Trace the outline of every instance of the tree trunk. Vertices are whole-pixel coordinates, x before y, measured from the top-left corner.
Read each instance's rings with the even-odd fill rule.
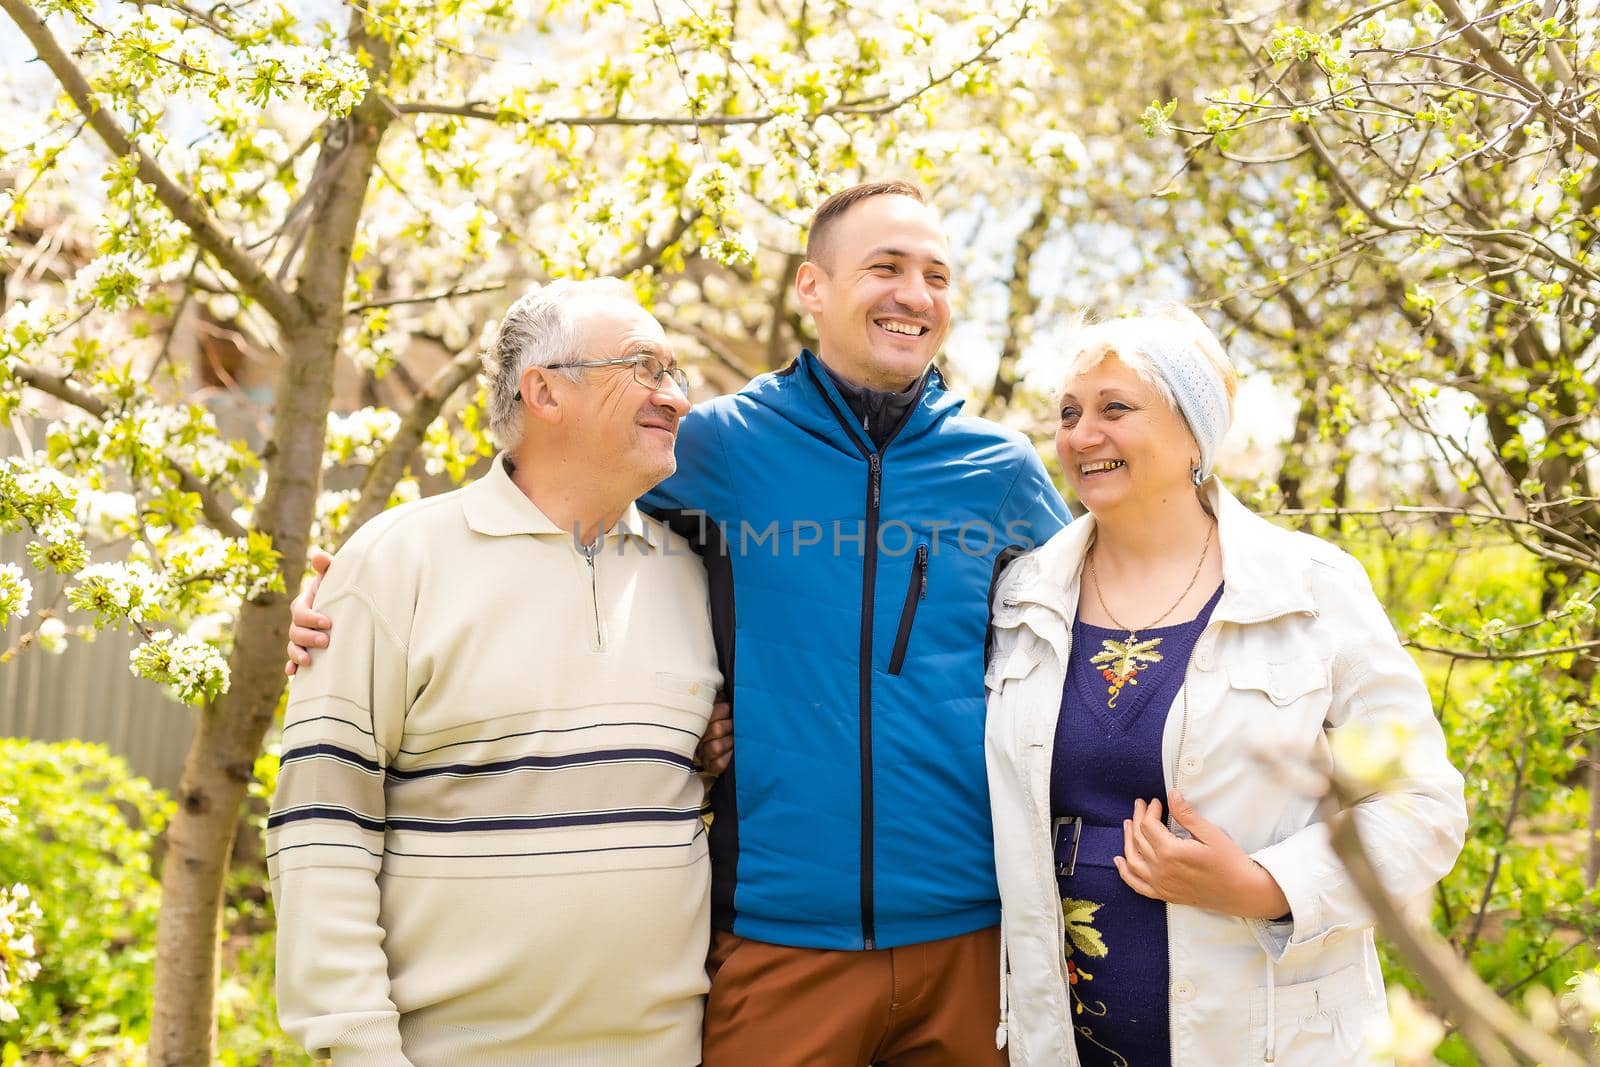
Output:
[[[243,605],[230,666],[233,675],[229,693],[205,710],[188,751],[177,796],[178,809],[168,830],[161,877],[162,897],[158,921],[156,977],[151,1038],[151,1063],[165,1067],[203,1067],[214,1062],[214,996],[217,978],[224,885],[240,811],[263,738],[272,721],[283,681],[281,664],[288,626],[281,597],[274,595],[267,603]]]
[[[981,415],[996,417],[1010,405],[1015,391],[1015,368],[1031,332],[1039,302],[1030,289],[1032,261],[1049,230],[1052,220],[1053,189],[1046,188],[1032,217],[1017,239],[1014,252],[1012,276],[1008,284],[1008,303],[1006,332],[989,395],[980,410]]]
[[[289,622],[284,594],[273,594],[242,605],[230,662],[230,690],[204,711],[186,757],[162,868],[150,1063],[156,1067],[205,1067],[215,1061],[215,997],[224,886],[236,828],[261,744],[274,719],[284,684],[282,664]],[[286,588],[296,588],[301,575],[320,481],[322,452],[339,334],[336,326],[315,326],[284,338],[285,351],[292,353],[281,380],[267,490],[256,515],[255,528],[269,534],[281,555],[279,566]]]
[[[1311,369],[1316,366],[1313,360],[1302,363],[1301,388],[1301,402],[1298,409],[1291,438],[1283,450],[1284,457],[1277,480],[1284,507],[1293,510],[1304,509],[1303,482],[1310,468],[1306,456],[1313,446],[1321,404],[1320,376]]]
[[[152,1067],[208,1067],[215,1059],[215,1000],[225,879],[235,831],[258,752],[275,716],[285,680],[281,668],[289,621],[283,594],[271,594],[242,606],[230,659],[231,689],[204,712],[185,761],[162,870],[150,1060]],[[286,359],[277,388],[266,491],[258,506],[253,527],[271,536],[286,589],[296,589],[301,576],[320,483],[324,442],[343,315],[343,294],[357,225],[389,113],[374,90],[349,118],[327,124],[319,169],[333,168],[311,221],[295,289],[310,324],[284,333],[281,340]],[[387,64],[387,47],[356,28],[351,42],[374,55],[373,84],[378,85]]]
[[[1592,888],[1600,884],[1600,731],[1590,736],[1587,753],[1589,762],[1588,771],[1588,782],[1590,793],[1590,810],[1588,824],[1589,834],[1586,863],[1587,884]]]

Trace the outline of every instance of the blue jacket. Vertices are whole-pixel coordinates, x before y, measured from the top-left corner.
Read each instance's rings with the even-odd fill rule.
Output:
[[[692,410],[679,427],[677,472],[643,500],[706,554],[720,656],[735,715],[735,760],[712,790],[713,923],[747,938],[796,947],[862,949],[931,941],[994,925],[999,912],[984,756],[984,665],[990,591],[1004,561],[1058,532],[1068,516],[1028,439],[983,419],[964,417],[935,369],[883,449],[875,448],[815,355],[805,352],[790,366]]]

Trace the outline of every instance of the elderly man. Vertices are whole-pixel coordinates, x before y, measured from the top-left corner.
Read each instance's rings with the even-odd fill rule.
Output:
[[[492,429],[505,450],[483,478],[460,490],[392,510],[358,531],[329,570],[317,604],[338,629],[338,644],[292,682],[267,848],[278,915],[278,986],[283,1027],[313,1053],[354,1065],[691,1065],[699,1062],[710,867],[701,816],[703,785],[690,766],[719,685],[703,567],[672,532],[636,511],[633,500],[675,470],[674,439],[689,402],[660,327],[620,282],[560,282],[522,297],[507,313],[488,364]]]
[[[984,658],[991,587],[1006,561],[1061,529],[1067,514],[1034,449],[1022,435],[961,412],[932,363],[949,328],[954,271],[940,220],[913,185],[884,181],[850,187],[818,207],[795,283],[797,298],[816,324],[819,350],[697,409],[682,425],[678,471],[641,502],[691,539],[707,558],[719,660],[733,698],[736,755],[712,790],[713,938],[704,1047],[705,1067],[1003,1067],[999,906],[984,759]],[[308,597],[299,598],[291,638],[303,647],[325,644]]]

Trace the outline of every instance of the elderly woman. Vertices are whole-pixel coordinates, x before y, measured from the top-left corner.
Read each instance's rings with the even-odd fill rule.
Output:
[[[1460,850],[1466,822],[1461,777],[1449,762],[1428,693],[1355,559],[1320,539],[1280,529],[1249,512],[1210,473],[1231,413],[1236,376],[1217,342],[1196,316],[1178,312],[1099,323],[1080,332],[1062,384],[1057,448],[1067,480],[1090,514],[1009,567],[996,589],[986,742],[1008,963],[1002,1025],[1012,1064],[1223,1067],[1270,1063],[1309,1067],[1371,1063],[1362,1032],[1387,1010],[1369,916],[1329,842],[1328,820],[1353,816],[1389,890],[1404,897],[1423,892],[1449,870]],[[1335,803],[1307,788],[1306,768],[1330,771],[1335,732],[1398,728],[1408,738],[1404,778],[1337,811]]]

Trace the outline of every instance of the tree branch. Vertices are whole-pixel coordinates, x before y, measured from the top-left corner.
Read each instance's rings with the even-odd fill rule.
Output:
[[[1431,646],[1414,641],[1406,641],[1407,646],[1425,652],[1448,656],[1453,659],[1491,661],[1512,661],[1544,658],[1565,654],[1582,652],[1600,648],[1600,640],[1592,640],[1565,646],[1500,653],[1470,651]]]
[[[1497,77],[1521,91],[1528,102],[1534,104],[1544,114],[1564,129],[1593,157],[1600,159],[1600,139],[1594,132],[1583,129],[1569,118],[1550,100],[1549,96],[1529,81],[1520,69],[1479,29],[1477,21],[1468,17],[1456,0],[1438,0],[1439,9],[1460,29],[1464,41],[1476,50]]]
[[[699,217],[701,213],[697,210],[685,216],[680,216],[667,235],[657,242],[644,244],[630,257],[622,262],[611,274],[619,278],[636,272],[654,263],[668,247],[680,240]]]
[[[498,292],[504,290],[508,283],[500,282],[474,287],[448,290],[441,292],[409,297],[394,297],[370,301],[350,306],[346,310],[346,315],[357,315],[366,311],[397,306],[420,304],[449,299]]]
[[[405,414],[392,440],[368,470],[359,497],[339,541],[340,545],[364,523],[385,510],[395,487],[425,436],[428,428],[457,390],[475,376],[482,363],[476,346],[472,345],[457,354],[454,359],[436,374]]]
[[[752,380],[758,373],[747,368],[720,339],[698,325],[667,317],[658,316],[663,327],[668,330],[688,337],[695,341],[720,363],[737,374],[746,382]]]
[[[1495,522],[1508,526],[1527,526],[1547,536],[1573,545],[1577,549],[1592,553],[1594,549],[1561,530],[1535,519],[1511,515],[1501,511],[1477,510],[1462,507],[1415,505],[1392,505],[1388,506],[1359,508],[1351,507],[1280,509],[1269,514],[1291,517],[1314,517],[1407,515],[1460,517],[1485,522]],[[1523,546],[1535,552],[1594,573],[1600,573],[1600,558],[1585,559],[1542,546],[1536,547],[1519,541]],[[1419,431],[1437,439],[1438,435],[1430,430]]]
[[[204,204],[163,171],[151,156],[136,144],[95,96],[88,81],[27,0],[0,0],[0,7],[17,24],[65,92],[114,156],[136,158],[139,178],[151,186],[167,209],[188,228],[198,244],[237,280],[242,290],[261,304],[280,324],[293,325],[303,318],[298,303],[221,229]]]
[[[1524,736],[1515,766],[1515,776],[1512,793],[1501,826],[1502,839],[1495,851],[1490,870],[1483,886],[1472,927],[1462,955],[1470,962],[1486,922],[1495,884],[1504,862],[1506,848],[1510,843],[1525,783],[1526,766],[1530,748],[1529,738]]]
[[[48,375],[26,366],[14,368],[12,373],[27,386],[63,401],[97,418],[105,419],[111,412],[107,403],[81,389],[66,376]],[[207,484],[169,456],[164,456],[170,469],[176,472],[181,490],[194,494],[200,499],[203,513],[210,524],[221,533],[231,538],[245,538],[248,532],[232,516],[231,511]]]
[[[765,346],[765,361],[767,370],[777,370],[784,356],[784,333],[785,317],[789,296],[797,275],[798,268],[805,258],[802,253],[790,253],[785,257],[784,268],[770,305],[770,318]]]
[[[1358,822],[1347,812],[1332,820],[1331,843],[1383,932],[1432,999],[1459,1028],[1486,1067],[1510,1067],[1520,1061],[1545,1064],[1549,1067],[1583,1067],[1583,1060],[1521,1018],[1468,968],[1438,935],[1409,923],[1384,887],[1361,840]],[[1333,785],[1343,804],[1354,804],[1358,791]]]
[[[399,114],[433,114],[477,119],[495,122],[519,122],[538,127],[561,125],[595,127],[664,127],[687,128],[731,127],[766,124],[779,115],[771,111],[745,115],[679,116],[624,116],[618,115],[543,117],[528,119],[512,111],[494,108],[483,102],[468,102],[456,105],[409,102],[392,105]],[[1032,4],[1024,4],[1014,19],[974,54],[941,75],[896,98],[878,102],[880,98],[859,99],[826,107],[803,117],[812,120],[822,117],[852,116],[873,117],[891,113],[953,78],[967,68],[985,59],[995,46],[1011,34],[1032,12]],[[8,4],[18,0],[3,0]]]

